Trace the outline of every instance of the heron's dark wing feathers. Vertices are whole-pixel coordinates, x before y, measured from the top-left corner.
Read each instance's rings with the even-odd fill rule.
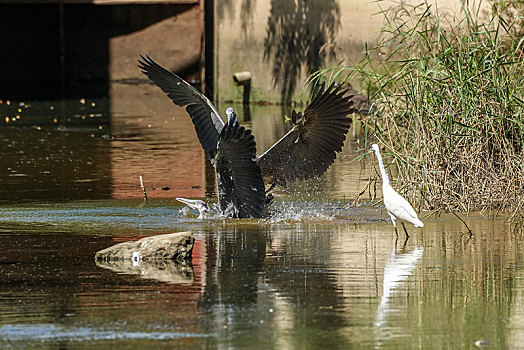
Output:
[[[319,92],[307,107],[302,117],[290,131],[260,157],[258,163],[264,176],[269,176],[275,184],[284,185],[289,181],[297,179],[306,179],[321,176],[333,162],[336,157],[336,153],[341,151],[352,120],[347,115],[352,112],[352,103],[349,97],[343,97],[345,91],[332,85],[326,89],[323,83]]]
[[[167,70],[158,64],[146,55],[142,56],[138,66],[152,81],[164,91],[175,104],[183,107],[187,105],[186,109],[194,124],[198,137],[208,159],[213,159],[216,153],[217,144],[219,135],[224,125],[224,123],[216,109],[212,104],[205,96],[184,80],[175,74]]]
[[[239,125],[236,119],[227,123],[220,134],[218,144],[218,149],[216,157],[216,168],[219,197],[219,201],[222,212],[229,211],[228,215],[241,218],[261,218],[264,214],[266,203],[265,188],[260,168],[257,163],[256,152],[256,146],[254,138],[250,131]]]

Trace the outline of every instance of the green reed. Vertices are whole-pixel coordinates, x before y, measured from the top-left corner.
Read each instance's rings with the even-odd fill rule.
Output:
[[[370,142],[379,141],[386,149],[386,161],[394,165],[399,188],[416,206],[432,210],[480,211],[489,210],[509,212],[512,219],[524,220],[524,95],[524,38],[517,40],[512,36],[516,23],[508,21],[502,16],[481,5],[475,8],[463,7],[461,12],[451,15],[426,2],[411,6],[403,2],[379,13],[384,17],[384,24],[375,44],[366,46],[363,60],[356,65],[336,67],[317,72],[310,81],[341,79],[356,81],[377,105],[380,113],[364,118],[366,133],[362,141],[366,148]]]

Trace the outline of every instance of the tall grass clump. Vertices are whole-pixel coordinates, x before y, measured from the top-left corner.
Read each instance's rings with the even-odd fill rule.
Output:
[[[381,12],[385,21],[376,44],[366,48],[365,57],[358,65],[322,71],[317,76],[341,77],[340,72],[347,73],[346,79],[358,80],[382,112],[365,120],[367,130],[366,143],[379,139],[390,155],[385,158],[395,166],[398,179],[397,187],[419,207],[435,210],[470,211],[505,211],[512,219],[523,220],[524,204],[524,71],[523,38],[515,40],[513,24],[493,10],[486,19],[486,7],[469,8],[463,7],[461,13],[449,14],[426,2],[416,5],[409,5],[404,2]]]

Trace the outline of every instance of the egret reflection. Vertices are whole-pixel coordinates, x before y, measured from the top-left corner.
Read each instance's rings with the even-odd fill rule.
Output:
[[[408,279],[411,275],[413,271],[417,266],[424,251],[424,247],[417,247],[406,253],[397,254],[395,247],[384,269],[383,291],[378,309],[376,314],[375,327],[381,327],[385,323],[387,315],[391,311],[389,303],[392,293],[400,286],[402,282]]]

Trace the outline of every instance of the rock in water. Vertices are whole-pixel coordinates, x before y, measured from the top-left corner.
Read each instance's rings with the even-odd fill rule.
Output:
[[[120,243],[105,249],[98,251],[95,255],[95,261],[107,261],[105,262],[128,260],[134,264],[138,264],[142,261],[172,260],[182,262],[192,257],[192,252],[194,241],[194,235],[190,232],[175,233],[159,235],[148,237],[135,241]]]

